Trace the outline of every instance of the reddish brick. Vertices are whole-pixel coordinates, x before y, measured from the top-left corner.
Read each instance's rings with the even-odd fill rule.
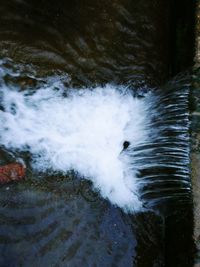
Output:
[[[7,183],[13,181],[18,181],[23,179],[25,175],[25,168],[22,164],[18,163],[12,163],[2,166],[0,166],[0,183]]]

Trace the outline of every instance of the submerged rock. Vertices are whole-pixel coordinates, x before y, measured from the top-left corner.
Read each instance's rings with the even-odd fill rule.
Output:
[[[2,166],[0,166],[0,182],[1,184],[8,183],[12,181],[18,181],[24,178],[25,174],[25,167],[23,166],[19,163],[12,163]]]

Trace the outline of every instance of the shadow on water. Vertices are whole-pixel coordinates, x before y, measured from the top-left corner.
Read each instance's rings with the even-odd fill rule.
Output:
[[[90,85],[108,82],[123,83],[128,83],[132,85],[157,85],[167,77],[168,69],[168,44],[169,32],[168,27],[169,5],[163,0],[161,4],[156,0],[150,2],[125,0],[121,1],[117,0],[108,3],[108,1],[57,1],[56,6],[54,1],[14,1],[2,1],[0,9],[1,15],[1,24],[0,28],[1,40],[1,51],[2,55],[12,57],[17,61],[35,64],[41,66],[42,69],[45,64],[45,71],[49,71],[53,68],[58,68],[63,70],[70,75],[73,85],[81,86]]]
[[[176,6],[169,1],[133,1],[129,0],[95,1],[49,1],[2,0],[0,8],[0,58],[4,59],[3,68],[8,70],[3,78],[6,84],[15,86],[25,90],[37,89],[45,82],[45,78],[53,74],[66,76],[65,85],[72,87],[88,87],[109,83],[129,85],[138,97],[150,88],[153,92],[152,104],[149,113],[151,123],[147,126],[155,130],[151,132],[150,142],[135,148],[134,156],[141,164],[138,176],[141,189],[140,193],[147,211],[129,215],[125,214],[94,193],[89,182],[77,179],[73,173],[65,177],[61,175],[42,177],[38,174],[29,172],[24,182],[1,185],[0,192],[0,266],[76,266],[91,267],[118,266],[157,267],[166,266],[187,267],[192,266],[193,247],[192,242],[192,206],[189,159],[189,120],[188,99],[190,87],[190,74],[183,73],[159,89],[154,89],[164,83],[170,76],[180,70],[182,54],[176,54],[179,45],[174,45],[179,30],[178,41],[185,40],[187,29],[181,33],[182,15],[175,18]],[[1,154],[1,165],[13,160],[13,156],[2,149]],[[184,63],[184,67],[190,65],[192,54]],[[170,25],[170,17],[177,27]],[[12,73],[20,73],[18,77]]]

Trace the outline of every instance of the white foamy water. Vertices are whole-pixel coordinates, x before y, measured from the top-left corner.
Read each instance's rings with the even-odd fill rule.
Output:
[[[1,104],[4,110],[0,112],[0,143],[8,149],[17,149],[23,151],[29,151],[32,155],[32,165],[36,170],[47,172],[51,170],[66,172],[73,169],[82,177],[91,180],[95,189],[99,191],[104,198],[108,199],[112,203],[122,208],[126,211],[133,211],[138,209],[141,205],[137,195],[137,167],[134,163],[134,157],[131,157],[131,149],[148,139],[145,128],[146,116],[146,104],[144,100],[134,98],[129,91],[124,88],[118,88],[108,85],[103,88],[87,89],[81,90],[71,89],[64,89],[62,84],[55,80],[51,85],[45,87],[38,90],[34,93],[20,92],[15,88],[8,88],[4,83],[1,87]],[[123,150],[123,144],[125,140],[130,142],[130,149]],[[61,90],[54,90],[55,84]],[[67,92],[67,97],[62,95],[64,91]]]

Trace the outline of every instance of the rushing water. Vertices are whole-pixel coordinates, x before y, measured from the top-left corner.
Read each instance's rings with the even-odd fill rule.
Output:
[[[157,87],[167,79],[169,62],[168,51],[168,32],[169,3],[154,1],[105,1],[60,1],[55,5],[54,1],[13,1],[2,1],[0,8],[0,54],[1,58],[0,75],[0,140],[1,146],[0,161],[2,165],[14,161],[24,162],[27,167],[26,179],[20,183],[13,183],[0,186],[0,266],[70,266],[96,267],[119,266],[157,267],[166,266],[191,266],[190,254],[191,250],[191,194],[189,160],[189,122],[188,101],[190,82],[187,74],[180,75],[165,86]]]
[[[59,77],[48,78],[52,83],[48,81],[47,85],[34,92],[20,92],[13,88],[9,87],[2,83],[1,94],[2,109],[0,119],[2,126],[0,131],[1,139],[0,137],[1,144],[8,149],[20,150],[31,154],[33,158],[32,163],[34,169],[42,172],[59,171],[63,173],[72,170],[77,171],[79,175],[91,180],[96,188],[101,192],[102,196],[109,199],[112,203],[131,211],[139,208],[140,204],[137,196],[136,181],[137,165],[133,160],[131,150],[138,145],[144,143],[148,137],[148,130],[145,131],[147,113],[144,101],[133,97],[125,88],[118,88],[107,85],[106,87],[80,90],[73,89],[69,90],[63,86]],[[123,150],[123,142],[130,142],[129,149]]]

